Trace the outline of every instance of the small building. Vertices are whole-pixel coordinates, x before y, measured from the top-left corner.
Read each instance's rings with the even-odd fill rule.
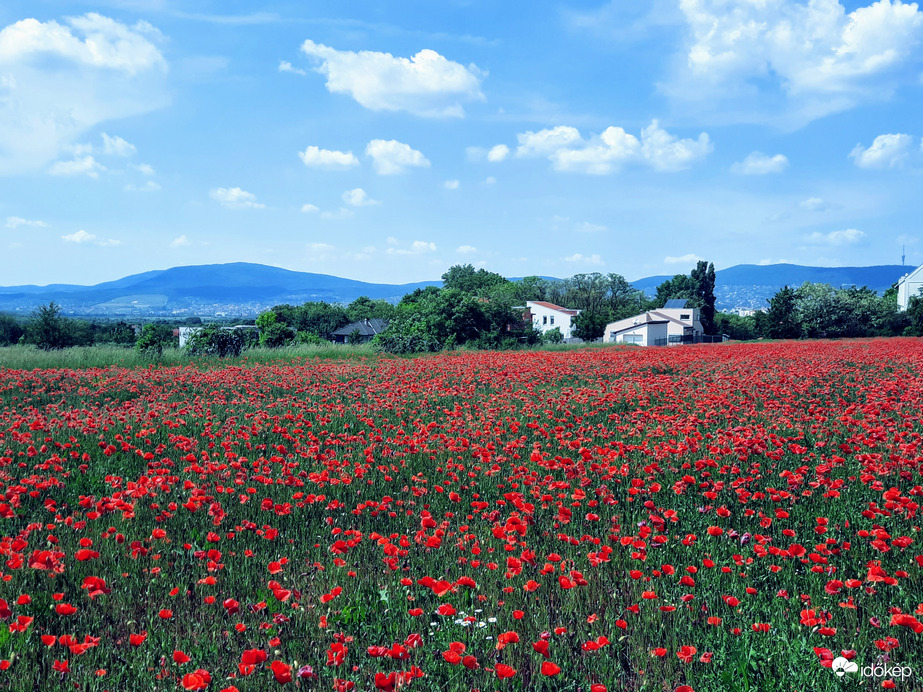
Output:
[[[364,343],[370,341],[375,335],[384,331],[388,328],[390,322],[377,318],[356,321],[332,332],[332,336],[335,343]]]
[[[898,289],[897,300],[899,310],[906,311],[909,306],[910,297],[923,297],[920,292],[923,287],[923,265],[922,265],[901,278],[898,282]]]
[[[544,333],[558,328],[565,339],[572,339],[574,318],[580,314],[580,310],[569,309],[544,301],[526,301],[527,311],[526,316],[530,317],[534,328]]]
[[[663,308],[613,322],[607,325],[604,332],[603,341],[610,343],[623,343],[644,346],[673,345],[699,343],[703,340],[704,333],[697,308],[688,308],[686,299],[673,299],[668,301]]]

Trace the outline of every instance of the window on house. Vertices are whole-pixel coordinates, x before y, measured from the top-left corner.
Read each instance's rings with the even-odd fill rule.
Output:
[[[543,325],[547,325],[548,316],[543,316],[542,321],[543,319],[542,323]]]
[[[639,334],[625,334],[622,339],[623,343],[632,343],[639,344],[643,343],[643,335]]]
[[[554,316],[551,316],[550,320],[550,324],[553,325],[554,325]]]
[[[690,314],[686,313],[687,314],[681,314],[680,317],[681,320],[686,320],[690,319]]]

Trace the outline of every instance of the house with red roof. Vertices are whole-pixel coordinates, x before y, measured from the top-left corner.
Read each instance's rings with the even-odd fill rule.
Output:
[[[527,314],[531,319],[534,328],[544,333],[558,328],[565,339],[573,339],[573,320],[582,311],[562,307],[546,301],[527,301],[526,305],[528,310]]]

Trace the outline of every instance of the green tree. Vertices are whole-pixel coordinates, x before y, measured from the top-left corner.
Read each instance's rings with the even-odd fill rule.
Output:
[[[919,296],[911,296],[908,303],[908,307],[906,312],[908,320],[908,324],[906,328],[905,334],[909,336],[923,336],[923,297]]]
[[[695,298],[701,303],[699,307],[699,317],[704,333],[708,335],[716,334],[715,323],[715,307],[716,299],[714,291],[716,279],[714,265],[701,259],[689,275],[694,285]]]
[[[18,343],[24,333],[24,329],[20,323],[15,317],[5,314],[0,314],[0,346],[12,345]]]
[[[598,308],[594,311],[583,311],[573,319],[573,331],[574,336],[585,341],[594,341],[604,335],[606,325],[613,321],[611,318],[611,313],[607,307]]]
[[[144,325],[138,338],[135,344],[135,349],[139,352],[158,357],[162,354],[164,347],[176,346],[176,337],[173,336],[173,330],[168,326],[164,324],[154,323]]]
[[[393,317],[395,312],[395,306],[387,301],[383,300],[373,300],[365,296],[361,296],[355,300],[346,307],[347,318],[349,322],[355,322],[369,319],[381,319],[389,322]]]
[[[239,356],[246,345],[246,339],[241,330],[226,329],[217,324],[210,324],[194,332],[186,342],[186,349],[190,355],[199,356],[204,355],[226,357]]]
[[[541,342],[549,344],[558,344],[563,342],[564,337],[559,327],[556,327],[543,333],[541,337]]]
[[[755,316],[742,316],[726,313],[717,313],[715,321],[716,334],[724,334],[733,340],[751,340],[757,338],[758,333]]]
[[[796,311],[797,305],[795,289],[785,286],[769,299],[769,308],[765,313],[761,313],[758,323],[761,327],[760,332],[765,336],[776,339],[791,339],[798,338],[801,332]]]
[[[442,275],[443,289],[453,289],[468,293],[480,295],[488,291],[495,286],[509,283],[507,279],[501,275],[481,268],[477,270],[470,264],[452,266]]]
[[[43,305],[35,310],[26,325],[25,332],[25,340],[43,350],[54,350],[79,345],[86,340],[86,336],[74,320],[69,319],[62,315],[60,306],[52,301],[47,305]]]
[[[279,321],[278,317],[274,311],[267,311],[258,316],[255,323],[259,330],[259,344],[264,347],[271,348],[276,348],[284,346],[292,342],[295,337],[295,331],[286,323]]]

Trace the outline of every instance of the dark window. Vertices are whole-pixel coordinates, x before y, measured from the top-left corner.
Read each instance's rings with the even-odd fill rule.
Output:
[[[690,314],[681,314],[680,317],[681,320],[686,320],[690,319]]]
[[[543,325],[546,325],[548,320],[547,316],[543,316]]]
[[[550,320],[550,324],[553,325],[554,325],[554,316],[551,316]]]

